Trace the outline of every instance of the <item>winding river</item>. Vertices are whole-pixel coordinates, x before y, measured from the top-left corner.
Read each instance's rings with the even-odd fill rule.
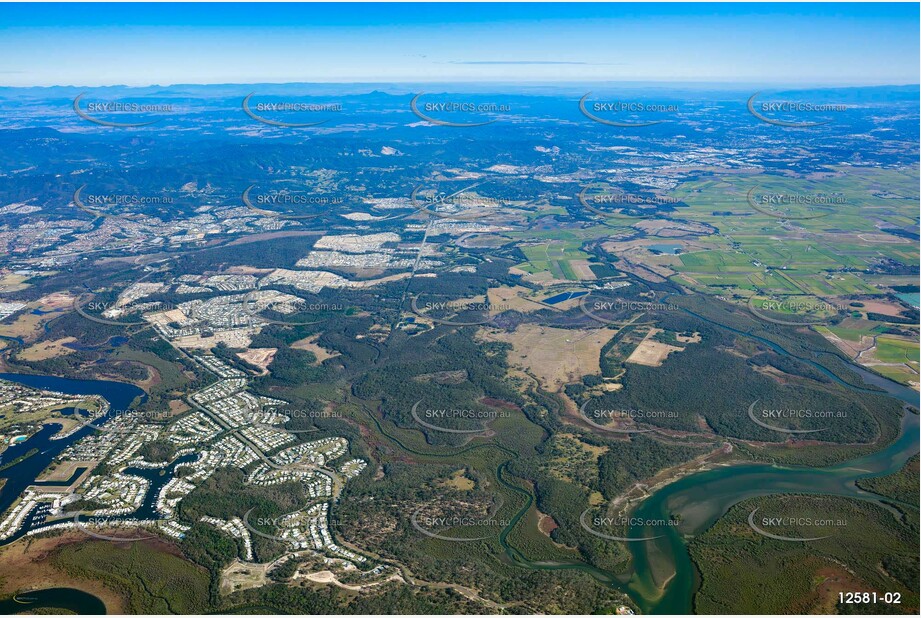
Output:
[[[908,412],[903,416],[900,436],[883,450],[837,465],[821,468],[751,464],[732,465],[691,474],[663,487],[644,500],[634,512],[636,519],[661,520],[680,514],[680,525],[656,528],[661,537],[653,541],[627,543],[633,566],[629,581],[580,561],[564,562],[532,562],[506,541],[509,534],[531,507],[534,499],[531,491],[509,479],[506,460],[496,468],[496,477],[503,486],[523,496],[525,503],[499,535],[499,541],[511,562],[524,568],[547,570],[573,569],[588,573],[601,582],[625,591],[644,614],[687,614],[693,612],[693,598],[698,582],[698,575],[688,553],[685,538],[704,531],[736,503],[752,497],[781,493],[806,493],[832,495],[874,500],[879,498],[859,489],[855,483],[858,479],[897,472],[908,459],[919,451],[919,417]],[[49,427],[17,447],[16,452],[40,445],[39,453],[6,470],[7,486],[0,497],[8,502],[25,475],[31,481],[63,447],[82,437],[83,431],[56,444],[48,439],[55,431]],[[42,388],[82,394],[96,393],[126,403],[143,392],[125,384],[97,381],[71,381],[41,376],[18,376],[6,374],[2,377]],[[918,405],[918,392],[855,366],[850,366],[866,382],[909,404]],[[428,453],[413,449],[385,431],[369,409],[365,409],[380,431],[408,452],[428,457],[453,457],[477,449],[496,449],[513,458],[518,455],[494,442],[465,447],[450,453]],[[61,589],[31,592],[48,596],[46,607],[60,606]],[[172,471],[135,470],[158,485]],[[82,613],[95,606],[96,600],[87,597],[70,608]],[[868,390],[844,382],[815,362],[829,377],[850,390]],[[648,537],[649,531],[642,527],[634,527],[627,534],[632,538]],[[755,337],[782,355],[790,353],[772,342]],[[13,611],[11,598],[0,605]]]
[[[899,471],[908,459],[919,452],[919,417],[907,411],[902,418],[900,436],[881,451],[833,466],[818,468],[764,464],[744,464],[727,466],[691,474],[663,487],[644,500],[632,514],[636,520],[659,521],[681,516],[678,526],[658,526],[653,534],[662,536],[654,540],[627,543],[632,559],[631,577],[625,584],[613,574],[580,562],[531,562],[507,542],[508,534],[530,507],[533,499],[530,493],[503,478],[504,463],[497,471],[498,480],[509,489],[527,495],[529,501],[500,535],[500,542],[511,560],[521,567],[548,570],[574,569],[586,572],[601,582],[623,590],[644,614],[693,614],[693,599],[700,578],[688,552],[685,538],[705,531],[738,502],[754,497],[782,493],[824,494],[879,501],[880,496],[858,489],[856,481],[863,478],[891,474]],[[908,404],[919,406],[919,392],[852,364],[848,368],[870,385]],[[759,341],[781,355],[795,356],[774,342],[715,322],[685,309],[689,313],[716,326]],[[855,391],[879,391],[849,384],[814,360],[796,357],[814,367],[839,385]],[[628,531],[629,538],[639,539],[650,536],[650,531],[644,526],[635,526]]]
[[[681,523],[677,526],[659,526],[655,532],[663,536],[653,541],[628,543],[633,562],[633,574],[625,590],[644,613],[671,614],[688,614],[693,612],[693,598],[700,579],[686,547],[686,536],[699,534],[711,526],[736,503],[753,497],[783,493],[821,494],[875,500],[880,497],[857,488],[858,479],[895,473],[919,450],[919,417],[907,411],[902,418],[900,436],[883,450],[837,465],[820,468],[758,464],[733,465],[691,474],[658,490],[642,502],[634,513],[635,518],[648,521],[667,519],[679,514]],[[854,365],[848,367],[867,383],[910,405],[919,406],[919,393],[905,386]],[[757,340],[780,354],[792,355],[779,345],[761,337],[725,326],[688,311],[697,317],[717,326]],[[821,365],[808,359],[800,359],[812,365],[841,386],[853,390],[864,391],[869,390],[845,382]],[[649,535],[645,527],[635,527],[628,532],[631,539]]]
[[[625,584],[613,574],[581,562],[531,562],[506,541],[509,533],[530,508],[533,499],[531,493],[503,478],[505,463],[496,472],[502,486],[527,496],[527,502],[500,535],[499,540],[512,562],[526,568],[546,570],[574,569],[589,573],[597,580],[627,593],[642,612],[649,614],[693,614],[693,599],[698,582],[697,572],[687,550],[685,537],[703,532],[738,502],[752,497],[782,493],[804,493],[842,496],[879,501],[879,496],[859,489],[855,483],[858,479],[894,473],[899,470],[910,457],[919,452],[919,417],[906,412],[902,419],[900,436],[883,450],[851,461],[823,468],[750,464],[733,465],[691,474],[665,486],[644,500],[633,514],[636,519],[658,521],[680,515],[679,526],[657,526],[654,534],[662,536],[656,540],[628,543],[633,565],[631,579]],[[918,405],[918,392],[859,368],[852,368],[860,374],[869,374],[867,381],[881,387],[892,396],[913,405]],[[650,536],[648,528],[638,526],[629,530],[628,537],[637,539]],[[850,389],[865,390],[842,383]]]
[[[693,599],[698,582],[697,572],[688,552],[685,539],[704,531],[738,502],[752,497],[782,493],[810,493],[878,500],[878,496],[859,489],[855,483],[858,479],[896,473],[910,457],[919,452],[919,417],[907,411],[902,418],[900,436],[884,449],[837,465],[820,468],[758,464],[739,464],[693,473],[663,487],[644,500],[633,514],[635,518],[647,521],[669,519],[678,513],[681,523],[677,526],[658,526],[656,531],[661,537],[653,541],[627,543],[632,559],[632,574],[626,583],[616,575],[580,561],[538,562],[529,560],[507,540],[510,533],[531,507],[534,499],[531,492],[508,479],[507,461],[497,466],[496,477],[503,486],[523,496],[526,502],[498,537],[509,561],[523,568],[546,570],[576,570],[588,573],[597,580],[627,593],[642,612],[650,614],[693,614]],[[848,368],[861,377],[865,382],[906,403],[919,406],[919,394],[914,390],[854,365]],[[484,443],[448,453],[427,453],[411,448],[384,430],[371,411],[366,409],[367,414],[381,432],[408,452],[429,457],[453,457],[475,449],[492,448],[511,456],[513,452],[494,443]],[[856,391],[877,391],[849,384],[815,361],[800,359],[812,365],[841,386]],[[740,331],[734,332],[756,339],[783,355],[791,354],[774,342]],[[628,537],[638,539],[650,535],[644,526],[629,529]]]
[[[874,495],[859,489],[855,483],[858,479],[897,472],[910,457],[918,452],[919,418],[907,412],[903,418],[901,436],[886,449],[848,462],[825,468],[816,468],[754,464],[728,466],[690,475],[660,489],[640,504],[634,515],[644,520],[665,518],[676,513],[682,515],[679,526],[660,526],[656,532],[664,536],[656,541],[629,543],[633,559],[633,575],[626,590],[644,613],[688,614],[692,612],[693,597],[698,581],[697,573],[688,553],[684,535],[696,535],[707,529],[733,505],[748,498],[779,493],[803,493],[833,495],[864,499],[878,499]],[[654,573],[656,568],[666,571],[674,570],[674,575],[663,589],[656,584]],[[648,532],[637,526],[628,535],[633,538],[644,536]]]

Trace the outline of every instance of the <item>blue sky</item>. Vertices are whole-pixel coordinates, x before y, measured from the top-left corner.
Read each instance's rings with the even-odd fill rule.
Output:
[[[768,4],[416,4],[121,4],[1,5],[0,10],[0,85],[20,86],[280,82],[490,82],[689,81],[778,84],[915,84],[919,82],[919,5],[914,3]]]

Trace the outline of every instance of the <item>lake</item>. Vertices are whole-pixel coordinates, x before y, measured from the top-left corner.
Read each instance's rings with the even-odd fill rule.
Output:
[[[921,293],[916,292],[912,293],[897,293],[896,296],[900,299],[912,306],[917,308],[921,307]]]
[[[67,610],[82,615],[101,615],[106,613],[106,608],[103,602],[98,597],[80,590],[69,588],[51,588],[18,593],[12,597],[0,601],[0,613],[7,615],[19,613],[36,613],[36,610],[47,609]]]
[[[0,513],[5,513],[28,486],[34,484],[36,479],[60,453],[73,443],[95,431],[92,427],[87,426],[62,439],[51,439],[63,428],[59,423],[48,423],[27,439],[11,446],[0,455],[0,467],[24,456],[22,460],[0,471],[0,477],[6,481],[0,492]],[[35,388],[75,395],[100,395],[110,403],[110,414],[116,410],[126,410],[146,399],[146,392],[131,384],[113,381],[93,380],[79,380],[37,375],[0,373],[0,378]],[[105,417],[95,422],[98,426],[108,421]],[[18,534],[4,541],[3,545],[22,535]]]

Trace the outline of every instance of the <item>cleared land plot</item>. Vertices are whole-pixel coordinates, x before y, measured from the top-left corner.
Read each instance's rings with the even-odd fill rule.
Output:
[[[650,329],[646,336],[626,360],[626,362],[653,367],[661,366],[670,353],[684,350],[682,347],[674,346],[654,340],[653,336],[658,333],[662,332],[661,329]]]
[[[863,352],[873,347],[873,340],[871,336],[865,334],[861,331],[820,326],[814,326],[813,329],[825,337],[841,350],[847,354],[853,359]]]
[[[27,341],[35,341],[41,334],[45,323],[57,317],[73,308],[74,297],[66,293],[54,293],[43,297],[34,302],[28,303],[27,308],[17,313],[14,321],[0,324],[0,335],[13,338],[21,338]],[[38,313],[32,312],[38,309]]]
[[[312,352],[317,358],[316,364],[320,364],[327,359],[340,355],[338,352],[333,352],[320,346],[317,342],[321,334],[317,334],[312,336],[296,341],[289,346],[293,349],[304,350]]]
[[[881,337],[877,338],[876,356],[880,361],[890,363],[912,363],[916,365],[919,361],[919,346],[918,342],[890,337]]]
[[[883,300],[860,300],[863,306],[858,309],[868,314],[870,312],[890,316],[897,316],[901,313],[903,309],[899,304],[890,302]]]
[[[245,563],[236,558],[222,573],[220,587],[221,594],[225,595],[238,591],[261,587],[268,583],[267,570],[267,564]]]
[[[63,492],[68,491],[73,487],[78,487],[91,474],[92,470],[98,463],[97,461],[65,461],[52,470],[46,470],[35,480],[43,482],[62,482],[70,480],[76,471],[81,468],[85,468],[84,472],[69,486],[51,487],[46,487],[42,490],[54,492]]]
[[[0,275],[0,293],[5,292],[11,292],[20,291],[29,287],[29,285],[25,284],[27,277],[9,272],[2,272]]]
[[[554,279],[575,281],[580,279],[570,262],[574,260],[587,265],[585,269],[592,279],[595,279],[585,261],[591,256],[580,250],[581,241],[557,241],[545,244],[525,246],[521,248],[528,261],[515,267],[532,275],[543,272],[549,272]]]
[[[64,346],[68,343],[73,343],[78,340],[72,336],[56,340],[37,343],[23,350],[17,355],[20,359],[28,361],[39,361],[48,359],[73,353],[75,350]]]
[[[220,343],[225,343],[228,347],[235,348],[245,348],[249,347],[252,337],[261,329],[255,328],[248,328],[225,331],[217,331],[211,337],[207,337],[200,335],[193,335],[178,337],[173,342],[177,347],[185,349],[196,349],[207,350],[216,346]]]
[[[277,351],[277,348],[251,348],[243,352],[238,352],[237,355],[245,361],[260,368],[266,374],[268,367],[271,363]]]
[[[545,390],[556,392],[566,384],[578,382],[584,375],[600,373],[599,363],[601,348],[614,336],[615,331],[606,329],[576,330],[560,329],[530,324],[522,324],[511,332],[482,329],[479,336],[484,339],[512,344],[512,350],[509,354],[509,364],[524,368],[538,379]]]
[[[487,294],[490,305],[490,316],[496,315],[502,312],[511,310],[526,313],[538,311],[547,308],[538,302],[526,297],[532,293],[530,289],[520,286],[509,287],[505,286],[489,289]]]

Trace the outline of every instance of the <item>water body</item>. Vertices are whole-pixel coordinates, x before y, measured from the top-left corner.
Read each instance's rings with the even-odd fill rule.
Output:
[[[531,493],[504,479],[504,463],[497,471],[497,479],[506,487],[527,496],[527,502],[499,537],[511,562],[527,568],[546,570],[576,569],[587,572],[600,581],[627,592],[644,613],[692,613],[693,596],[698,582],[696,570],[687,552],[684,535],[698,534],[709,527],[733,505],[750,497],[779,493],[813,493],[875,499],[873,495],[858,489],[854,483],[857,479],[896,472],[918,449],[919,418],[907,413],[903,419],[901,436],[884,450],[852,461],[826,468],[787,467],[764,464],[747,464],[720,468],[690,475],[664,487],[641,503],[635,514],[639,518],[656,520],[680,513],[681,525],[665,528],[664,537],[652,542],[629,543],[634,569],[630,581],[625,584],[612,574],[581,562],[531,562],[506,542],[507,535],[531,506]],[[8,480],[0,494],[0,508],[5,510],[48,464],[55,455],[93,429],[83,429],[64,440],[52,441],[47,439],[60,429],[58,425],[44,428],[27,441],[9,448],[0,462],[11,460],[33,448],[40,448],[39,453],[5,470],[0,476]],[[114,409],[127,409],[135,397],[144,397],[143,391],[132,385],[108,381],[89,381],[0,373],[1,378],[36,387],[76,394],[97,394],[106,398]],[[66,587],[26,593],[49,604],[31,607],[59,607],[85,613],[104,613],[104,605],[95,597]],[[153,506],[160,487],[172,477],[173,467],[188,458],[183,458],[162,469],[127,469],[128,473],[149,478],[152,486],[141,509],[125,519],[155,518]],[[918,405],[918,392],[856,366],[849,367],[867,382],[904,402]],[[674,569],[675,574],[663,589],[658,586],[652,574],[653,562],[666,570]],[[74,603],[99,603],[88,611],[64,604],[71,594],[87,595]],[[854,390],[872,390],[848,384],[814,361],[809,361],[837,383]],[[9,599],[0,602],[0,610],[29,611],[22,604]],[[741,331],[735,332],[757,339],[781,354],[789,353],[777,344]],[[634,538],[648,536],[650,531],[635,527],[627,533]],[[493,448],[497,445],[484,444],[460,450]],[[25,527],[37,524],[29,517]],[[52,455],[45,447],[55,450]]]
[[[655,541],[628,543],[633,559],[633,574],[625,590],[645,614],[689,614],[693,612],[693,598],[699,582],[699,576],[687,550],[685,535],[697,535],[709,528],[736,503],[752,497],[784,493],[822,494],[874,500],[879,498],[856,487],[855,482],[862,478],[890,474],[899,470],[908,459],[919,452],[919,417],[907,411],[902,420],[900,437],[883,450],[848,462],[824,468],[748,464],[723,467],[689,475],[658,490],[640,504],[633,515],[638,519],[655,520],[681,515],[680,526],[659,526],[652,532],[644,527],[634,527],[628,533],[629,538],[664,535]],[[919,393],[905,386],[854,365],[849,365],[849,369],[860,376],[865,382],[910,405],[919,406]],[[780,354],[791,355],[785,349],[771,341],[713,322],[696,314],[692,314],[713,324],[759,341]],[[837,383],[849,389],[863,391],[872,390],[848,384],[814,361],[803,358]],[[654,577],[654,568],[660,571],[659,579],[675,574],[664,586]]]
[[[698,534],[708,528],[733,505],[750,497],[781,493],[817,493],[879,500],[874,495],[858,489],[854,483],[857,479],[894,473],[912,456],[919,452],[919,419],[915,414],[905,413],[899,438],[879,452],[827,468],[787,467],[764,464],[746,464],[719,468],[690,475],[662,488],[643,501],[634,514],[636,518],[646,520],[663,520],[675,514],[681,514],[681,525],[659,527],[652,533],[640,526],[628,531],[629,538],[640,538],[664,533],[664,537],[653,541],[633,542],[626,544],[632,556],[633,572],[629,580],[580,561],[532,561],[508,542],[509,534],[533,504],[532,493],[506,479],[505,463],[499,465],[495,473],[500,484],[524,497],[526,502],[498,537],[505,552],[504,560],[524,568],[540,570],[578,570],[589,574],[598,581],[627,593],[644,614],[690,614],[693,610],[693,598],[698,582],[697,572],[689,556],[683,534]],[[854,365],[847,367],[875,389],[849,384],[821,365],[810,359],[800,359],[811,364],[838,384],[852,390],[887,394],[917,407],[920,395],[912,389]],[[445,454],[424,453],[408,447],[395,436],[388,434],[370,411],[366,410],[369,418],[381,432],[406,451],[431,457],[453,457],[479,448],[495,448],[514,457],[518,455],[494,443],[483,443]],[[718,326],[755,339],[782,355],[791,355],[777,343],[698,317]],[[655,582],[652,567],[675,575],[662,587]]]
[[[7,615],[26,612],[32,613],[39,609],[50,609],[66,610],[83,615],[101,615],[106,613],[106,608],[103,602],[98,597],[80,590],[69,588],[50,588],[46,589],[19,593],[7,599],[0,600],[0,614]]]
[[[122,518],[110,518],[127,520],[136,519],[160,519],[155,509],[156,500],[163,486],[175,476],[175,469],[178,465],[193,461],[198,458],[198,454],[188,454],[176,459],[171,463],[160,468],[142,468],[126,467],[123,474],[142,477],[150,481],[150,487],[141,507],[129,516]]]
[[[698,575],[688,553],[684,536],[700,534],[711,526],[735,504],[748,498],[779,493],[803,493],[841,496],[864,499],[877,499],[874,495],[859,489],[854,482],[858,479],[896,472],[918,449],[919,418],[909,413],[903,417],[901,437],[885,450],[828,468],[787,467],[763,464],[749,464],[723,467],[690,475],[664,487],[642,502],[635,513],[636,518],[659,519],[676,514],[681,514],[681,524],[675,527],[658,527],[653,534],[664,534],[663,538],[647,542],[629,544],[633,557],[634,574],[628,586],[628,592],[645,613],[691,614],[694,594],[698,584]],[[654,562],[663,566],[663,571],[673,566],[675,574],[663,591],[657,586],[653,574]],[[647,536],[651,531],[635,527],[628,535],[633,538]]]
[[[808,364],[838,384],[847,388],[864,392],[886,393],[909,404],[917,406],[919,402],[919,393],[904,385],[895,382],[852,363],[848,363],[848,369],[862,378],[865,383],[877,387],[874,389],[864,388],[853,385],[844,381],[824,366],[811,359],[795,356],[778,344],[765,338],[715,322],[701,315],[686,309],[682,310],[687,313],[716,326],[762,343],[778,354],[793,357]],[[664,300],[668,299],[667,295]]]
[[[546,304],[554,305],[555,304],[584,296],[589,293],[586,291],[573,291],[569,292],[564,292],[545,299],[542,302]]]
[[[0,514],[5,513],[26,488],[46,469],[57,456],[73,443],[95,431],[91,426],[84,427],[65,438],[56,440],[51,439],[62,430],[62,425],[55,423],[45,425],[28,439],[11,446],[0,455],[0,465],[11,462],[33,450],[37,452],[0,472],[0,477],[6,481],[0,492]],[[96,380],[77,380],[37,375],[0,373],[0,379],[19,383],[27,386],[77,395],[100,395],[110,403],[109,416],[116,410],[130,409],[133,403],[139,403],[146,399],[146,393],[134,385],[120,382]],[[96,426],[103,424],[109,419],[105,417],[95,422]]]
[[[916,292],[914,293],[901,293],[895,294],[898,298],[912,306],[917,308],[921,307],[921,293]]]
[[[14,337],[10,336],[0,335],[0,339],[11,341],[19,345],[25,345],[24,339],[20,337]]]
[[[658,521],[680,515],[680,526],[659,526],[653,531],[637,526],[629,530],[628,537],[639,539],[650,536],[664,535],[654,541],[639,541],[626,544],[632,556],[633,573],[627,582],[610,573],[583,562],[532,562],[507,542],[507,536],[532,504],[530,493],[503,479],[504,463],[496,472],[501,485],[528,496],[528,502],[498,538],[511,562],[526,568],[545,570],[573,569],[588,573],[600,582],[625,591],[644,614],[693,614],[693,598],[700,580],[686,548],[685,535],[699,534],[711,526],[735,504],[751,497],[783,493],[806,493],[844,496],[879,501],[879,496],[857,489],[855,481],[862,478],[890,474],[899,470],[910,457],[919,452],[919,417],[906,412],[902,420],[900,436],[884,450],[848,462],[825,468],[747,464],[723,467],[690,475],[662,488],[643,501],[633,514],[637,519]],[[854,365],[848,368],[876,389],[850,385],[815,361],[802,358],[838,384],[852,390],[884,393],[917,407],[920,395],[912,389]],[[779,354],[791,354],[774,342],[714,322],[687,311],[715,325],[762,342]],[[653,568],[658,571],[661,582],[654,577]]]
[[[675,244],[652,244],[647,246],[651,250],[657,251],[664,254],[668,254],[675,255],[681,252],[683,246]]]
[[[161,519],[156,509],[156,502],[162,489],[175,475],[175,468],[180,464],[195,460],[198,456],[194,454],[188,454],[161,468],[142,468],[126,467],[123,474],[142,477],[149,481],[149,486],[143,502],[140,507],[133,512],[115,516],[95,517],[91,515],[78,517],[76,521],[84,523],[87,528],[83,530],[89,537],[93,534],[86,530],[93,530],[98,523],[139,522]],[[13,535],[3,541],[0,545],[11,543],[23,537],[28,531],[40,529],[45,525],[45,519],[49,512],[48,508],[39,507],[26,516],[20,529]],[[137,540],[154,536],[142,530],[128,535],[119,535],[131,540]],[[104,530],[98,533],[104,538],[111,535]],[[58,519],[47,524],[52,525],[62,520]]]

